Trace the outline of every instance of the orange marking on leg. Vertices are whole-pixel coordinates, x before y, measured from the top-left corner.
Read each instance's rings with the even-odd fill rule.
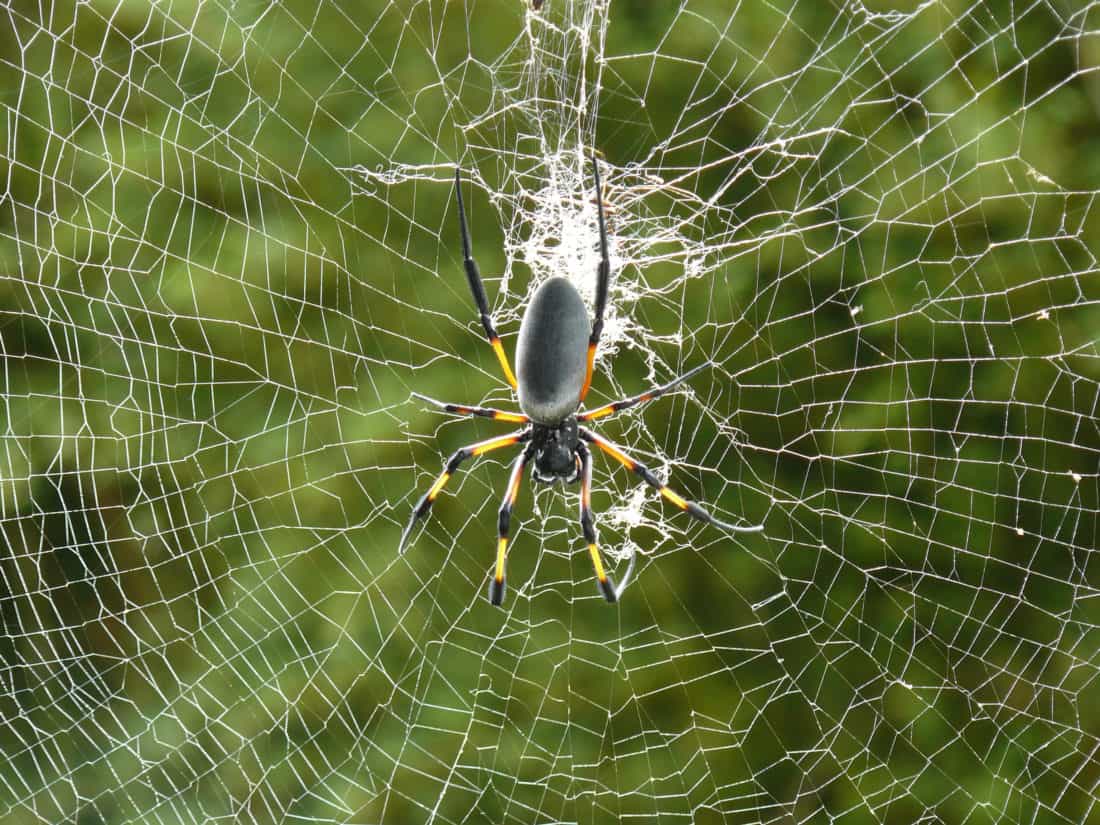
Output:
[[[522,478],[522,472],[518,472],[514,474],[509,492],[509,500],[510,504],[514,504],[517,498]]]
[[[498,543],[498,547],[495,574],[495,578],[497,582],[502,582],[504,578],[504,569],[508,539],[507,537],[500,537]]]
[[[507,436],[490,440],[475,447],[472,452],[472,456],[479,456],[490,451],[517,443],[519,439],[515,436]]]
[[[501,341],[498,337],[490,340],[490,343],[497,357],[506,379],[513,389],[517,388],[517,381],[512,371]]]
[[[588,545],[589,550],[598,580],[602,583],[606,581],[606,576],[598,550],[597,545],[594,543]]]
[[[494,420],[516,423],[525,423],[530,419],[525,415],[500,411],[496,411],[493,416]]]
[[[682,510],[688,510],[688,502],[667,487],[668,486],[660,487],[660,492],[663,496]]]
[[[613,457],[625,466],[632,470],[636,469],[637,463],[631,459],[607,441],[600,439],[594,442],[605,452]]]
[[[437,480],[429,491],[427,497],[429,501],[434,501],[440,491],[450,478],[450,473],[444,472]]]
[[[580,395],[580,400],[583,401],[589,390],[593,376],[594,362],[597,346],[596,342],[590,342],[588,349],[586,373],[583,386]]]
[[[580,416],[581,420],[588,421],[597,419],[611,414],[614,410],[613,405],[606,405],[606,406],[587,412]]]

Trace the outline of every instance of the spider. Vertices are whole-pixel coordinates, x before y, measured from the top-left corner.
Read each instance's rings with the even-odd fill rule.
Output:
[[[736,525],[723,522],[663,484],[648,468],[614,444],[581,425],[657,398],[689,379],[712,363],[705,363],[670,382],[643,393],[591,409],[577,411],[589,389],[608,296],[610,269],[606,226],[598,162],[593,158],[600,247],[594,319],[590,327],[582,298],[566,277],[550,277],[536,290],[521,320],[517,350],[517,375],[513,373],[492,321],[485,291],[472,251],[462,196],[460,169],[455,170],[455,189],[465,271],[484,331],[508,382],[517,393],[521,413],[441,402],[413,392],[414,396],[449,413],[526,425],[520,430],[464,447],[453,454],[442,472],[415,507],[400,539],[399,553],[403,553],[415,524],[428,513],[441,490],[466,459],[515,445],[525,445],[513,465],[498,519],[498,540],[495,570],[489,585],[489,601],[501,606],[505,592],[505,566],[511,514],[526,465],[534,459],[533,480],[544,483],[581,481],[580,520],[600,591],[608,603],[619,600],[633,569],[633,558],[619,586],[604,569],[597,543],[590,504],[592,463],[591,444],[640,476],[670,502],[698,520],[735,532],[759,532],[764,525]]]

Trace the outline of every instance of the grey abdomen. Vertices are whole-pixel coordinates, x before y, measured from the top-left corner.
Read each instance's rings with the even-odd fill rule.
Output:
[[[578,406],[586,372],[588,341],[591,329],[587,311],[579,294],[566,278],[554,277],[543,283],[534,294],[522,320],[517,348],[517,374],[519,403],[523,412],[536,422],[544,424],[556,424],[575,412]]]

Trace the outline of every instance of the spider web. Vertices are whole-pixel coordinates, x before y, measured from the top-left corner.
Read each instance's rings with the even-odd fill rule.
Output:
[[[1098,816],[1100,276],[1098,252],[1100,6],[1095,2],[566,2],[255,3],[93,2],[5,5],[0,29],[4,138],[0,231],[2,613],[0,819],[7,823],[390,822],[1084,822]],[[605,177],[614,282],[590,403],[636,394],[710,360],[714,365],[665,398],[598,423],[600,431],[725,520],[765,524],[762,534],[732,535],[693,521],[597,455],[594,502],[601,545],[612,573],[637,572],[617,607],[599,598],[577,519],[576,487],[524,486],[513,519],[507,602],[497,610],[484,600],[510,455],[489,454],[454,478],[402,557],[396,541],[413,505],[457,447],[505,431],[495,422],[449,419],[411,397],[413,390],[455,402],[515,408],[481,332],[462,273],[451,176],[462,164],[477,258],[509,353],[529,294],[548,275],[566,275],[591,303],[597,255],[590,147]]]

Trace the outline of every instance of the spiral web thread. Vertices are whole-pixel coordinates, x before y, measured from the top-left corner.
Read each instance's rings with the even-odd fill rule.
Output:
[[[73,4],[3,5],[4,175],[0,212],[2,659],[0,666],[0,822],[1084,822],[1100,815],[1099,627],[1100,313],[1095,126],[1100,104],[1100,5],[1093,3],[740,3],[457,2]],[[404,556],[395,545],[412,506],[454,448],[502,431],[497,424],[444,418],[409,394],[515,408],[475,317],[461,270],[451,182],[456,162],[464,168],[476,253],[509,352],[528,294],[548,275],[567,275],[591,304],[597,262],[591,148],[605,175],[614,281],[591,403],[634,394],[710,360],[715,365],[666,398],[599,424],[601,431],[723,519],[765,524],[763,534],[734,536],[692,521],[598,456],[594,500],[602,549],[616,575],[633,556],[638,573],[616,608],[601,602],[583,549],[574,488],[524,486],[515,515],[507,603],[496,611],[484,599],[509,456],[494,452],[453,479]]]

